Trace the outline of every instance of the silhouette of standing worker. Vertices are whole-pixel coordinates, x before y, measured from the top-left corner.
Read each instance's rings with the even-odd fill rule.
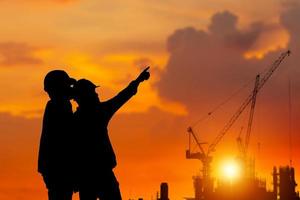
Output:
[[[100,102],[98,95],[95,90],[97,86],[90,81],[85,79],[78,80],[75,86],[75,99],[79,106],[75,114],[75,123],[77,127],[78,135],[78,148],[79,186],[79,190],[80,200],[95,200],[99,198],[102,200],[122,200],[119,188],[119,184],[114,174],[113,169],[117,165],[116,158],[108,134],[107,126],[114,113],[134,95],[136,94],[139,84],[150,77],[150,73],[148,72],[149,66],[133,81],[115,97],[105,102]]]
[[[73,137],[73,132],[72,128],[73,124],[73,115],[70,100],[72,97],[72,86],[75,82],[75,80],[70,78],[65,71],[59,70],[54,70],[47,74],[44,80],[44,89],[48,94],[50,99],[47,104],[44,113],[38,160],[38,172],[42,175],[48,191],[48,196],[49,200],[71,200],[73,191],[73,176],[74,176],[72,163],[74,158],[73,157],[74,151],[72,146],[74,142]]]

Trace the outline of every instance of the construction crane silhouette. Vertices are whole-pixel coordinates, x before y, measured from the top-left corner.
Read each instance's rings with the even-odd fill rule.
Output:
[[[243,127],[241,130],[238,138],[237,139],[238,146],[239,150],[239,157],[241,160],[243,168],[244,175],[249,178],[253,177],[254,175],[254,170],[251,169],[255,167],[251,167],[251,163],[249,166],[248,163],[248,149],[250,141],[250,138],[254,113],[256,102],[256,98],[257,96],[259,83],[260,79],[260,75],[257,75],[255,81],[254,89],[253,89],[251,101],[251,105],[249,117],[248,122],[247,129],[245,137],[245,142],[243,142],[241,135],[242,135],[242,131]]]
[[[189,136],[189,148],[186,152],[186,159],[197,159],[201,161],[202,165],[202,170],[203,191],[202,189],[203,194],[208,193],[213,189],[210,166],[212,161],[211,153],[215,151],[216,147],[226,134],[250,103],[251,103],[251,109],[248,124],[245,142],[243,145],[241,138],[240,140],[241,150],[243,155],[246,158],[248,148],[250,141],[250,137],[251,129],[253,118],[256,99],[257,94],[269,79],[285,58],[291,54],[289,50],[280,55],[280,56],[270,67],[260,80],[260,75],[257,75],[256,78],[254,90],[251,93],[245,100],[221,130],[212,143],[210,143],[206,152],[202,146],[207,143],[200,142],[195,133],[192,127],[188,127],[187,131]],[[191,152],[191,139],[193,138],[199,150],[198,152]],[[209,112],[208,115],[212,115]]]

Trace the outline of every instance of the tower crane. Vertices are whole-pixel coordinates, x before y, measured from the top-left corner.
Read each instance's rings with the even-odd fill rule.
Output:
[[[245,137],[245,141],[243,144],[243,141],[241,137],[242,129],[237,140],[241,160],[244,167],[245,174],[251,176],[251,171],[247,164],[248,159],[247,157],[248,149],[250,141],[250,138],[254,113],[256,102],[256,98],[258,90],[260,75],[257,75],[255,81],[254,90],[253,88],[251,103],[250,113],[248,121],[247,129]]]
[[[250,113],[248,121],[247,129],[245,138],[245,142],[244,145],[241,137],[242,129],[241,131],[238,138],[237,139],[237,143],[238,141],[239,148],[241,155],[243,158],[246,157],[248,149],[249,144],[250,142],[250,138],[252,126],[253,119],[254,115],[254,111],[256,103],[256,98],[258,90],[260,75],[258,75],[256,76],[255,85],[252,94],[251,104]]]
[[[221,130],[214,140],[209,145],[206,152],[202,146],[207,143],[201,143],[194,132],[192,127],[188,127],[187,131],[189,135],[189,148],[186,152],[186,159],[199,159],[202,163],[202,175],[203,177],[204,191],[206,187],[205,184],[211,179],[210,170],[210,166],[212,159],[211,153],[214,152],[216,147],[236,121],[251,102],[251,111],[249,119],[245,144],[242,151],[246,154],[248,147],[250,139],[251,128],[253,117],[256,99],[256,95],[269,79],[285,58],[291,54],[289,50],[280,55],[278,59],[272,64],[268,70],[260,80],[260,75],[257,75],[253,92],[248,96],[237,110]],[[191,152],[191,141],[192,137],[196,143],[199,150],[198,152]]]

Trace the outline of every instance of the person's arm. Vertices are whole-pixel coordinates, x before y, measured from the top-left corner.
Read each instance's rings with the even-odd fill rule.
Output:
[[[150,74],[148,71],[150,67],[147,67],[146,69],[142,71],[140,75],[138,76],[136,80],[132,81],[129,85],[114,97],[111,99],[103,103],[106,105],[109,118],[111,118],[116,111],[123,105],[134,95],[137,93],[137,90],[140,83],[144,81],[149,79],[150,75]]]
[[[49,116],[52,109],[50,108],[51,106],[49,102],[48,102],[46,106],[43,118],[43,122],[41,134],[39,150],[38,157],[38,171],[42,176],[44,181],[47,188],[49,188],[50,182],[48,174],[49,174],[49,170],[48,172],[49,166],[48,160],[49,158],[49,131],[50,123]]]
[[[38,155],[38,172],[42,174],[44,174],[46,173],[47,165],[48,153],[49,149],[48,144],[48,136],[47,132],[49,124],[49,105],[50,107],[49,101],[46,106],[43,118],[42,128],[40,142],[39,150]]]

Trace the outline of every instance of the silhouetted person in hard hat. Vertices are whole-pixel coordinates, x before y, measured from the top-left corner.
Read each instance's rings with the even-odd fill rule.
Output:
[[[74,175],[73,170],[74,151],[73,144],[74,146],[73,134],[74,130],[72,130],[73,122],[73,115],[70,101],[73,91],[72,87],[76,81],[70,78],[66,72],[61,70],[49,71],[44,80],[44,89],[48,94],[50,99],[47,104],[44,113],[38,160],[38,172],[42,175],[48,191],[48,196],[49,200],[71,200],[74,187]]]
[[[113,98],[105,102],[101,102],[95,90],[97,86],[90,81],[85,79],[78,80],[75,86],[75,99],[79,106],[75,114],[75,122],[78,133],[78,150],[79,184],[79,190],[80,200],[95,200],[99,198],[102,200],[121,200],[121,195],[118,182],[113,171],[117,164],[115,154],[108,135],[107,127],[111,118],[119,108],[129,100],[132,96],[136,94],[139,84],[150,77],[150,73],[148,72],[149,66],[139,75],[137,79],[133,81],[123,90]]]

